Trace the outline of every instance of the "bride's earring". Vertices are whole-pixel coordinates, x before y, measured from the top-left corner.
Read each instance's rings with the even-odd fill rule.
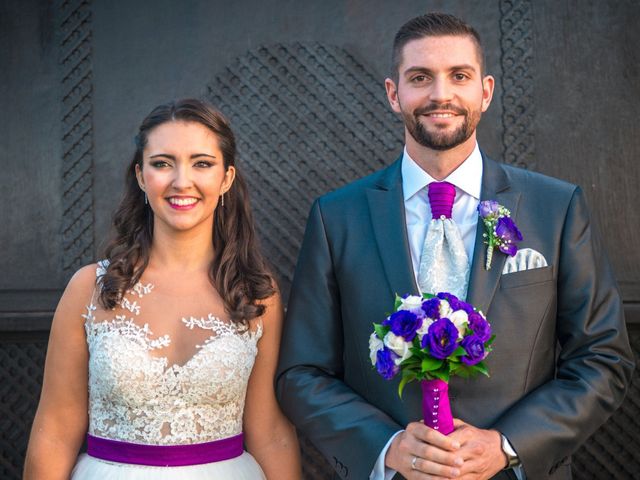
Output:
[[[148,198],[146,193],[145,191],[144,196],[145,205],[148,204]]]
[[[224,193],[222,193],[221,196],[221,206],[224,207]]]

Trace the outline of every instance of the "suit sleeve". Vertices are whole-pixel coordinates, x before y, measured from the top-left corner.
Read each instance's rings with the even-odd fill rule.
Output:
[[[302,433],[312,441],[334,467],[340,477],[346,479],[364,479],[369,477],[378,456],[391,436],[402,428],[388,416],[367,402],[343,381],[343,323],[340,293],[319,201],[315,201],[311,210],[294,277],[283,334],[277,381],[277,393],[282,409]]]
[[[629,345],[620,296],[612,271],[599,237],[590,223],[588,210],[582,191],[576,187],[569,205],[562,233],[557,276],[557,309],[556,332],[559,348],[555,378],[528,394],[497,421],[494,427],[506,435],[519,455],[527,477],[531,479],[546,478],[559,463],[587,439],[621,404],[629,384],[634,367],[633,355]]]

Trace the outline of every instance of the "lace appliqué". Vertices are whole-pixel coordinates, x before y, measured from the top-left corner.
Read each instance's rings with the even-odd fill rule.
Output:
[[[215,336],[211,336],[207,339],[205,341],[203,345],[196,345],[196,348],[200,349],[206,346],[225,335],[239,335],[251,337],[254,336],[260,338],[262,334],[262,327],[261,323],[253,333],[248,327],[243,326],[239,326],[225,322],[209,313],[208,319],[191,317],[187,318],[182,318],[182,322],[190,329],[197,327],[215,332]]]
[[[137,282],[132,289],[127,292],[131,295],[136,295],[140,298],[150,293],[154,287],[151,283],[144,285],[140,282]]]
[[[449,292],[461,299],[466,298],[470,269],[469,261],[459,229],[452,219],[432,219],[429,225],[420,260],[418,283],[422,293],[428,293]]]
[[[187,328],[210,330],[212,334],[202,345],[198,345],[196,353],[183,365],[168,365],[168,358],[149,354],[153,350],[159,350],[171,344],[170,336],[155,337],[147,324],[139,325],[125,315],[115,315],[113,319],[96,320],[96,307],[91,303],[84,315],[89,354],[89,432],[95,436],[128,442],[161,445],[174,445],[207,442],[239,434],[242,430],[242,419],[247,385],[257,352],[257,343],[262,334],[261,324],[255,331],[220,320],[211,314],[206,318],[185,317],[181,320]],[[140,286],[127,293],[141,297],[151,292],[153,285]],[[128,300],[121,306],[137,316],[140,312],[124,306],[136,304]]]
[[[169,346],[171,341],[169,335],[165,335],[153,339],[153,334],[146,322],[143,326],[137,325],[132,319],[128,319],[125,315],[116,315],[114,319],[98,322],[96,321],[94,312],[97,308],[92,304],[86,307],[88,313],[82,315],[85,320],[85,330],[88,338],[113,333],[126,337],[147,351]]]

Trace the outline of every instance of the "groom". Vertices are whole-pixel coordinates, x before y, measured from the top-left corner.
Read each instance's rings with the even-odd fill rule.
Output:
[[[404,119],[406,148],[400,158],[389,167],[319,198],[312,206],[291,291],[277,381],[282,408],[299,429],[321,450],[342,479],[391,478],[396,472],[407,478],[488,478],[571,479],[570,456],[622,402],[634,366],[623,317],[620,297],[598,234],[592,226],[583,191],[574,185],[492,161],[478,149],[475,126],[491,103],[495,79],[485,74],[482,48],[477,31],[454,16],[431,13],[408,21],[396,34],[393,50],[394,72],[385,82],[389,104]],[[397,394],[398,379],[388,383],[372,368],[367,345],[373,322],[379,323],[393,310],[394,296],[439,288],[438,272],[449,272],[439,278],[457,278],[455,286],[474,306],[486,313],[496,337],[488,363],[492,377],[450,381],[450,395],[456,430],[447,437],[422,424],[420,385],[409,383],[401,400]],[[483,225],[476,210],[481,200],[494,200],[508,209],[523,238],[514,258],[495,249],[490,269],[486,269],[487,246],[483,244]],[[437,251],[427,231],[445,222],[445,248]],[[442,188],[450,189],[452,203],[444,216],[433,194]]]

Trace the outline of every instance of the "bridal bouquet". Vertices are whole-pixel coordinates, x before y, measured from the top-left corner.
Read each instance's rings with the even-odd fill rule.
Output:
[[[395,297],[395,311],[380,324],[374,324],[374,330],[369,339],[370,358],[373,366],[385,379],[390,380],[401,372],[402,376],[398,391],[400,397],[407,383],[416,380],[420,381],[423,394],[423,412],[425,424],[445,434],[453,432],[453,422],[448,395],[448,381],[453,374],[467,378],[481,373],[489,376],[484,360],[490,351],[493,338],[490,325],[483,314],[471,305],[446,292],[433,295]]]

